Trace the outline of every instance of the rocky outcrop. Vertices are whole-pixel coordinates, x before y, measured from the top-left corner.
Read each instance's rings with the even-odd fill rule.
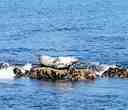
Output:
[[[80,70],[76,69],[72,69],[74,68],[68,69],[64,69],[58,70],[60,69],[55,69],[48,67],[42,67],[40,68],[35,68],[30,71],[30,78],[33,79],[37,79],[52,80],[69,80],[73,81],[80,80],[92,80],[96,79],[96,74],[91,72],[91,71],[84,69],[78,69]]]
[[[128,78],[128,70],[123,68],[109,68],[109,69],[105,71],[102,75],[102,77],[107,77],[112,78],[113,77],[124,78]]]
[[[21,68],[16,68],[15,67],[14,72],[16,76],[16,78],[24,77],[28,77],[31,79],[48,80],[53,80],[51,81],[60,80],[68,80],[72,81],[83,80],[92,80],[96,79],[96,74],[93,72],[86,69],[76,69],[72,68],[66,69],[56,69],[48,67],[35,67],[37,68],[33,68],[29,71],[25,71],[24,73],[19,69]]]
[[[69,68],[58,69],[50,67],[40,67],[39,65],[35,67],[31,67],[33,68],[29,70],[22,70],[22,69],[17,67],[13,70],[15,74],[16,78],[27,77],[31,78],[29,79],[47,80],[55,81],[58,80],[68,80],[72,81],[85,80],[94,80],[98,78],[99,77],[103,77],[114,78],[112,77],[121,78],[128,78],[128,70],[123,68],[115,67],[111,68],[113,67],[108,68],[107,70],[103,72],[101,76],[98,76],[95,71],[94,71],[90,69],[74,68],[71,67]]]

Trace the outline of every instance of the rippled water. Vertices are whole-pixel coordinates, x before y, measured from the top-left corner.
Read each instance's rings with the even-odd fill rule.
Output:
[[[53,56],[60,56],[60,55],[64,56],[68,55],[72,56],[76,56],[82,59],[104,63],[116,63],[124,65],[127,64],[128,56],[127,58],[128,52],[128,27],[127,23],[128,19],[128,14],[127,10],[128,8],[128,4],[127,0],[122,1],[118,0],[92,0],[88,1],[80,0],[71,1],[65,0],[53,0],[55,1],[47,0],[32,0],[34,1],[28,0],[1,0],[0,3],[0,61],[6,61],[14,63],[36,62],[36,58],[35,55],[42,54],[47,54]]]
[[[53,0],[55,1],[47,0],[0,0],[0,61],[4,62],[3,61],[16,64],[21,63],[25,64],[27,62],[33,63],[37,63],[37,55],[42,54],[47,54],[51,56],[75,56],[83,60],[93,62],[99,62],[103,64],[116,64],[124,66],[128,66],[128,24],[128,0],[91,0],[87,1],[83,0],[76,0],[72,1],[66,0]],[[33,110],[38,109],[57,109],[61,110],[72,109],[81,109],[85,110],[85,109],[116,110],[123,110],[128,108],[127,97],[128,99],[127,90],[127,80],[110,79],[112,80],[97,80],[96,82],[64,83],[51,83],[39,81],[20,80],[8,81],[0,81],[0,108],[7,110],[11,109],[20,110],[29,109]]]
[[[128,108],[128,101],[127,103],[128,96],[127,94],[128,88],[126,85],[127,82],[128,84],[128,80],[108,79],[110,80],[104,79],[102,80],[98,80],[95,82],[79,82],[75,83],[67,82],[48,82],[38,81],[26,80],[6,81],[0,81],[0,86],[1,90],[0,97],[0,108],[4,109],[5,110],[13,110],[11,109],[19,110],[25,110],[23,109],[33,110],[75,110],[123,110]]]

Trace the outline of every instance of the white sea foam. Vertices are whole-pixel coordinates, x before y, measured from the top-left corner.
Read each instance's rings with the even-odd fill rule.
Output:
[[[101,64],[100,66],[99,64],[99,70],[95,72],[97,74],[95,75],[102,76],[102,74],[110,68],[116,68],[116,66],[114,65]]]
[[[82,65],[83,69],[85,65],[85,68],[92,71],[96,73],[97,76],[102,76],[102,74],[110,68],[115,68],[118,66],[105,64],[101,64],[98,62],[86,62]]]
[[[14,67],[12,66],[9,67],[0,69],[0,79],[14,79],[15,75],[13,71]]]
[[[7,63],[5,63],[1,64],[2,68],[0,70],[0,79],[14,79],[15,77],[15,75],[13,71],[16,66],[15,65],[13,66],[9,66],[9,63],[7,66]],[[28,64],[30,63],[26,64],[23,66],[18,66],[20,69],[22,73],[23,71],[23,74],[26,70],[29,71],[30,71],[31,67],[32,69],[32,64]]]
[[[30,71],[32,67],[32,64],[28,63],[26,64],[22,67],[24,70]]]

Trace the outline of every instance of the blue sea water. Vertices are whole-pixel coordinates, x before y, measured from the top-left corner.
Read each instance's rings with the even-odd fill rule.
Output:
[[[128,106],[128,100],[127,102],[128,96],[127,94],[128,88],[127,86],[128,80],[112,79],[106,80],[108,79],[104,79],[102,80],[98,80],[95,82],[78,82],[74,83],[70,82],[50,82],[38,81],[26,80],[6,81],[0,81],[0,89],[1,87],[0,94],[0,106],[1,110],[26,110],[24,109],[31,110],[127,110]]]
[[[87,0],[89,1],[81,0],[76,0],[72,1],[66,0],[0,0],[0,61],[3,62],[3,61],[16,64],[20,63],[24,64],[28,62],[31,63],[37,63],[37,55],[42,54],[46,54],[52,56],[74,56],[80,58],[81,60],[93,62],[99,62],[102,64],[117,64],[123,66],[127,66],[128,64],[128,20],[128,0]],[[53,83],[40,81],[20,80],[8,81],[0,81],[0,109],[9,110],[26,110],[24,109],[33,110],[44,110],[42,109],[51,110],[75,110],[73,109],[82,110],[121,110],[128,109],[128,105],[127,101],[128,97],[127,93],[128,87],[127,89],[128,80],[111,79],[107,80],[103,79],[104,80],[97,80],[93,82],[82,82],[74,83],[68,82],[64,83],[60,82]]]

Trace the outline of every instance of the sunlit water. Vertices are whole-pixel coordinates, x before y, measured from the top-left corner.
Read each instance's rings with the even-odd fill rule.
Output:
[[[94,62],[98,62],[102,64],[117,64],[123,66],[128,66],[128,10],[128,0],[91,0],[87,1],[83,0],[76,0],[72,1],[66,0],[0,0],[0,61],[3,62],[3,61],[16,64],[37,63],[37,56],[40,54],[46,54],[52,56],[74,56],[81,59],[83,61]],[[97,80],[94,82],[62,83],[50,83],[41,81],[21,80],[0,80],[0,108],[7,110],[37,110],[45,109],[56,110],[75,110],[73,109],[83,110],[87,109],[92,110],[121,110],[128,109],[128,104],[127,102],[128,96],[127,92],[128,90],[127,86],[128,82],[127,80],[113,79],[108,80],[104,79],[102,80]]]

